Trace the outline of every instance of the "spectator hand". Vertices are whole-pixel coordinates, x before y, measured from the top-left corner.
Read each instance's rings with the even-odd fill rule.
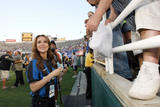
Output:
[[[86,28],[87,26],[87,32],[89,32],[96,31],[100,22],[101,18],[99,20],[94,14],[89,20],[87,23]]]
[[[107,25],[109,23],[113,22],[113,20],[109,18],[107,20],[106,18],[105,25]]]
[[[91,57],[91,59],[94,59],[94,57]]]

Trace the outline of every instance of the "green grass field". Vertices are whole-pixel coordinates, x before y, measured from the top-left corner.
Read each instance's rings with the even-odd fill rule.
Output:
[[[2,89],[2,81],[0,81],[0,107],[30,107],[31,103],[31,96],[29,95],[30,89],[29,90],[29,85],[26,80],[26,76],[24,72],[25,81],[25,85],[24,86],[20,86],[17,88],[12,89],[11,86],[14,84],[15,80],[15,74],[14,72],[10,72],[10,77],[8,81],[7,79],[7,86],[8,86],[10,87],[6,89]],[[69,68],[69,70],[63,77],[63,79],[61,83],[61,88],[62,96],[65,95],[69,95],[70,93],[75,80],[75,79],[72,78],[73,73],[71,68]]]

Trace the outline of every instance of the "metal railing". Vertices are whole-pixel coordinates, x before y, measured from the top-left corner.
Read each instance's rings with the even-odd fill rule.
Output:
[[[145,49],[156,48],[160,47],[160,35],[156,35],[158,36],[153,37],[143,40],[138,41],[133,43],[131,43],[121,46],[116,47],[112,49],[112,52],[115,53],[126,51],[129,51],[141,49]],[[129,15],[133,10],[137,9],[137,8],[147,4],[148,3],[149,3],[153,0],[132,0],[128,5],[115,20],[115,21],[111,23],[111,27],[112,29],[116,27],[119,23],[123,21],[125,17]],[[97,58],[96,61],[94,61],[100,63],[104,65],[105,64],[106,70],[107,72],[108,70],[110,74],[113,74],[114,73],[113,60],[113,55],[112,53],[111,57],[106,57],[105,59],[105,63],[101,62],[100,60],[99,62]]]

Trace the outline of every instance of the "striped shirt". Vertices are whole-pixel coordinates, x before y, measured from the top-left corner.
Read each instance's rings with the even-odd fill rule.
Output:
[[[113,0],[112,3],[113,8],[114,8],[116,13],[119,15],[125,8],[129,3],[131,0]],[[136,30],[135,19],[135,11],[134,11],[125,18],[127,26],[128,26],[130,30],[135,31]]]

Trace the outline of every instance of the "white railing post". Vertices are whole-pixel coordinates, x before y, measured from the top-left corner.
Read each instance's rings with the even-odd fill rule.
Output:
[[[113,55],[112,53],[111,57],[106,57],[105,60],[105,68],[106,72],[109,72],[109,74],[113,74],[114,73],[113,60]]]
[[[97,61],[97,57],[96,59],[97,55],[97,51],[95,50],[93,51],[94,59],[95,64]]]
[[[109,72],[109,66],[108,61],[108,57],[106,57],[105,60],[105,68],[106,72]]]
[[[113,74],[114,73],[113,60],[113,53],[111,57],[108,57],[108,61],[109,69],[109,74]]]

